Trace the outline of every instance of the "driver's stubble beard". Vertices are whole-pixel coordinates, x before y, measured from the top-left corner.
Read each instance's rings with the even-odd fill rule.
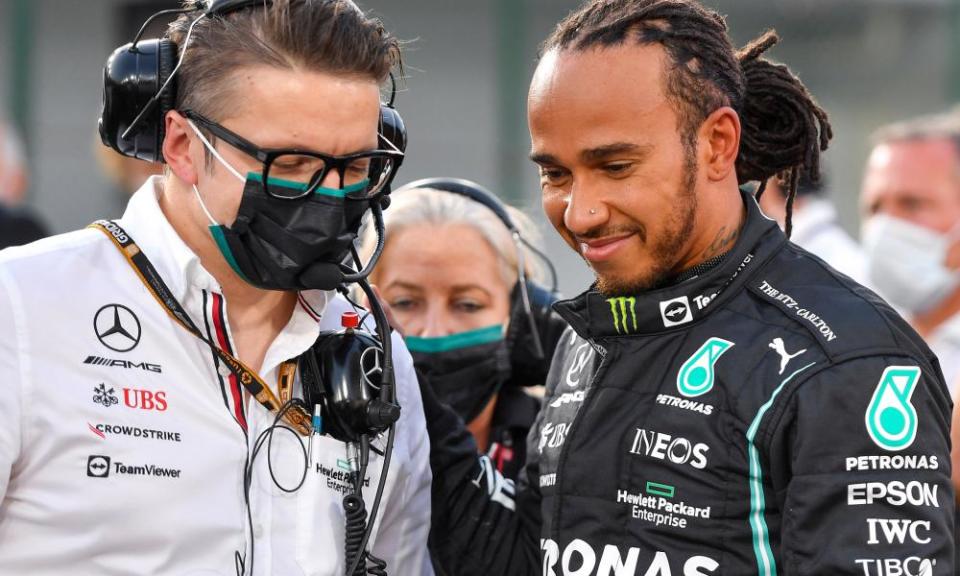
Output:
[[[666,285],[674,277],[682,271],[677,269],[685,247],[695,227],[698,205],[695,187],[698,168],[697,163],[696,148],[685,143],[684,151],[683,176],[676,199],[674,209],[663,217],[666,221],[663,233],[659,238],[651,238],[649,234],[638,234],[638,238],[648,246],[652,262],[651,268],[634,273],[630,269],[623,275],[596,275],[596,289],[606,296],[613,297],[634,295]]]

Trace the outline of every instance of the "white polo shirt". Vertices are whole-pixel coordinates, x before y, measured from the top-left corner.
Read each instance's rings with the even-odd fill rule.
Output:
[[[350,466],[344,444],[325,436],[314,442],[314,458],[303,486],[290,495],[276,486],[270,475],[266,445],[256,458],[249,500],[253,526],[251,542],[243,477],[254,441],[274,417],[247,395],[204,343],[173,322],[141,282],[113,243],[101,232],[89,228],[0,253],[0,575],[238,575],[237,554],[259,575],[340,575],[345,571],[343,498]],[[396,334],[393,340],[398,400],[402,409],[392,461],[370,548],[395,575],[432,574],[426,546],[430,515],[429,446],[419,391],[409,354]],[[231,333],[221,288],[170,226],[157,203],[161,180],[153,178],[136,193],[119,223],[137,242],[202,332],[232,353]],[[352,308],[336,293],[304,292],[288,324],[268,349],[260,376],[275,389],[278,364],[307,350],[322,330],[339,330],[341,313]],[[269,456],[279,484],[292,489],[306,466],[300,445],[289,432],[278,431]],[[372,453],[364,495],[369,511],[379,479],[381,458]]]

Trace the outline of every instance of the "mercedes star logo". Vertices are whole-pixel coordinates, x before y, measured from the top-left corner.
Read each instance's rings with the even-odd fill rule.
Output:
[[[127,352],[135,348],[139,342],[141,335],[141,326],[138,318],[129,308],[118,304],[109,304],[100,308],[95,315],[94,323],[95,333],[102,344],[113,351],[120,352]]]
[[[379,390],[382,373],[382,368],[381,359],[382,351],[378,348],[372,346],[365,349],[361,356],[360,362],[363,378],[365,383],[375,389]]]

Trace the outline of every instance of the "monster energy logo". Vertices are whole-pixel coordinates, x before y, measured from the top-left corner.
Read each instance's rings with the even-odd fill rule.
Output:
[[[920,371],[918,367],[891,366],[886,368],[874,393],[865,415],[867,430],[872,440],[880,447],[889,451],[900,451],[910,446],[915,439],[917,424],[917,413],[910,400],[919,379]]]
[[[639,329],[635,309],[636,301],[636,297],[618,297],[606,300],[610,305],[615,328],[618,334],[622,333],[627,334],[631,333],[631,329],[628,323],[628,308],[632,322],[632,331],[635,332]]]
[[[678,390],[684,397],[695,397],[705,394],[711,390],[714,384],[714,365],[725,352],[735,344],[722,338],[713,337],[706,342],[682,365],[677,377],[677,384]]]

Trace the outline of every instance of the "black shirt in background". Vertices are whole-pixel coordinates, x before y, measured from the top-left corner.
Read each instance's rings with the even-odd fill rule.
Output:
[[[7,208],[0,206],[0,249],[27,244],[48,236],[46,229],[37,218],[22,210]]]

